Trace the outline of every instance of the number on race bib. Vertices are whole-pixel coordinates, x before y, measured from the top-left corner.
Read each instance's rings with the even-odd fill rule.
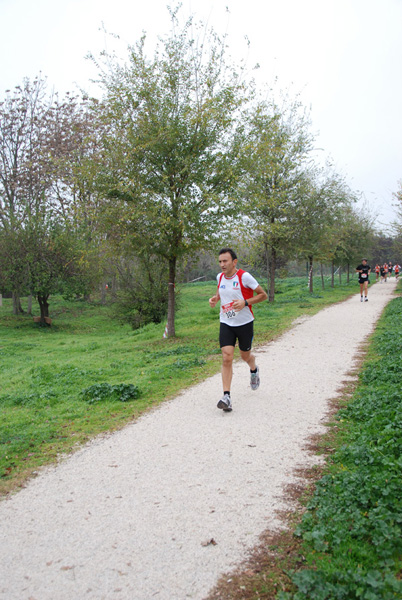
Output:
[[[222,311],[228,319],[232,318],[236,316],[236,312],[233,307],[234,302],[233,301],[229,303],[221,306],[222,310]]]

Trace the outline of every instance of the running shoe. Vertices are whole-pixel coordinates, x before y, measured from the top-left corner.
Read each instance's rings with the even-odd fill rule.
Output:
[[[365,297],[365,302],[369,301],[368,300],[368,297]]]
[[[260,384],[259,369],[260,368],[256,367],[257,369],[256,373],[250,373],[250,383],[252,390],[257,390]]]
[[[363,302],[363,296],[361,296],[361,300],[359,301]]]
[[[228,412],[232,411],[232,407],[231,400],[230,396],[228,394],[224,394],[222,398],[219,401],[217,405],[218,408],[224,410],[222,411]]]

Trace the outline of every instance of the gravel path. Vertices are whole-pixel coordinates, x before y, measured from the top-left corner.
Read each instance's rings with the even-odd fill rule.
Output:
[[[8,600],[151,600],[203,599],[221,574],[232,569],[257,542],[260,532],[280,526],[274,512],[287,506],[282,489],[294,480],[294,468],[318,461],[303,448],[310,435],[323,431],[322,421],[328,409],[328,404],[353,365],[360,345],[371,331],[395,288],[393,280],[387,284],[371,286],[368,302],[361,304],[357,296],[298,322],[291,330],[256,353],[263,383],[257,392],[250,391],[246,364],[235,363],[232,393],[234,410],[226,414],[215,407],[221,391],[220,374],[188,390],[115,434],[97,439],[55,467],[45,471],[20,492],[0,504],[0,598]]]

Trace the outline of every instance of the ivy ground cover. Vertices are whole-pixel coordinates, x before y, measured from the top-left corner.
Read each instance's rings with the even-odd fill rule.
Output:
[[[336,452],[332,455],[327,472],[319,482],[302,521],[296,532],[303,540],[303,553],[308,567],[293,572],[291,578],[295,588],[295,592],[280,592],[277,597],[281,600],[393,600],[402,598],[402,362],[402,298],[398,297],[389,304],[377,328],[370,352],[370,357],[361,370],[358,385],[351,402],[337,414],[342,439]]]

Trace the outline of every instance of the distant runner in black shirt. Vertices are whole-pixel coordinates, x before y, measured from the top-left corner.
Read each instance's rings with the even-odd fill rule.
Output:
[[[357,266],[356,270],[359,274],[359,282],[360,286],[361,302],[363,302],[363,290],[365,295],[364,301],[368,301],[368,291],[369,275],[371,271],[371,267],[367,263],[367,259],[362,259],[362,263]]]

